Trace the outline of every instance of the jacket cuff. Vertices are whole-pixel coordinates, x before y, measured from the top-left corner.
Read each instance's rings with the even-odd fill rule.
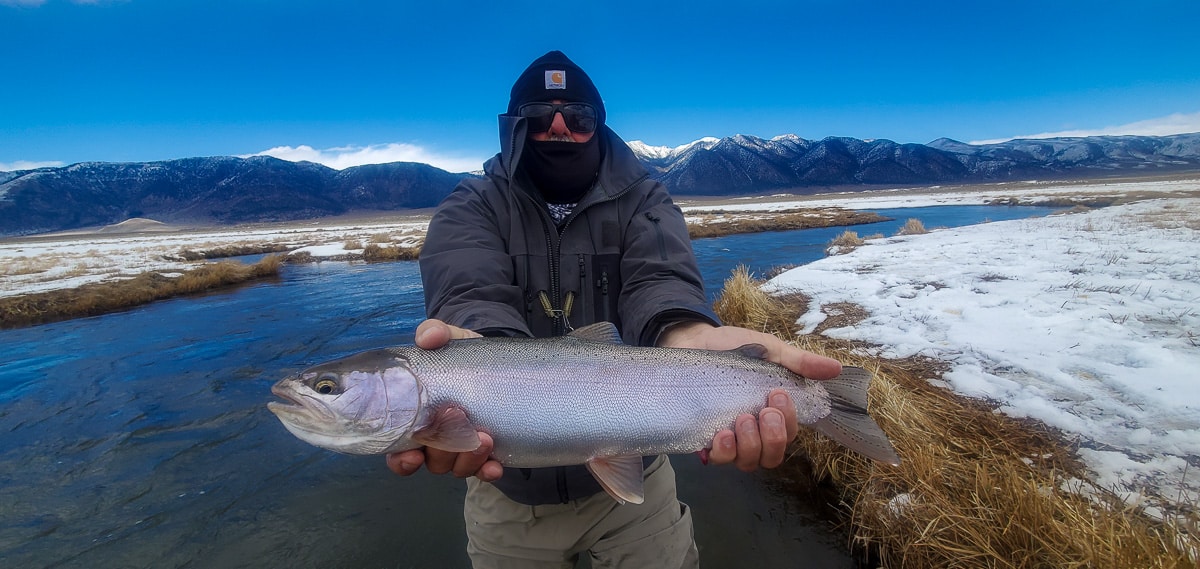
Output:
[[[665,311],[653,316],[645,327],[639,339],[639,346],[657,346],[662,335],[668,328],[677,324],[692,322],[704,322],[716,326],[721,326],[721,322],[711,310],[698,310],[678,308]]]

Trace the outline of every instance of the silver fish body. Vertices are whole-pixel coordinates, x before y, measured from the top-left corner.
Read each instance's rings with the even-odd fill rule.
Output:
[[[861,369],[847,367],[839,378],[819,382],[807,380],[766,359],[763,346],[751,345],[728,351],[636,347],[623,345],[611,324],[599,323],[561,337],[538,339],[485,338],[453,341],[436,351],[409,346],[372,350],[311,368],[277,383],[272,391],[292,404],[271,402],[269,406],[294,435],[317,446],[355,454],[377,454],[427,446],[467,452],[479,446],[476,430],[490,434],[494,442],[493,456],[505,466],[530,467],[588,464],[605,489],[621,500],[640,501],[640,481],[612,480],[632,475],[622,471],[640,468],[642,455],[689,453],[706,448],[717,432],[731,427],[741,413],[757,414],[765,405],[768,392],[778,387],[787,391],[796,407],[798,420],[875,459],[896,465],[900,462],[886,437],[866,412],[866,388],[871,376]],[[631,484],[638,488],[621,493]]]

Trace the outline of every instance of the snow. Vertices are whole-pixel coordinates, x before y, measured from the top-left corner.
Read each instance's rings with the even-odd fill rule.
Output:
[[[704,137],[686,144],[674,147],[648,145],[641,141],[631,141],[628,144],[635,154],[654,160],[669,159],[675,158],[685,153],[693,147],[699,147],[705,149],[710,148],[721,140],[713,137]]]
[[[943,205],[982,205],[993,201],[1014,198],[1021,204],[1034,204],[1039,201],[1081,195],[1100,197],[1125,198],[1141,192],[1182,193],[1196,192],[1200,187],[1200,180],[1181,180],[1146,182],[1142,181],[1071,184],[1031,181],[973,186],[968,192],[961,188],[944,188],[936,186],[922,189],[900,188],[807,196],[769,196],[769,203],[752,202],[729,204],[696,204],[686,201],[679,202],[686,213],[701,213],[714,210],[735,211],[778,211],[801,208],[838,207],[860,210],[938,206]]]
[[[894,359],[920,354],[948,362],[952,367],[943,379],[958,393],[995,402],[1003,414],[1040,420],[1079,442],[1081,457],[1094,473],[1093,481],[1133,500],[1200,498],[1200,475],[1188,466],[1200,467],[1200,259],[1200,197],[1154,199],[1082,213],[991,223],[871,241],[849,253],[827,258],[791,270],[766,283],[767,291],[799,291],[813,298],[809,310],[797,323],[803,332],[811,332],[826,318],[821,306],[844,301],[862,306],[870,316],[851,327],[824,330],[826,336],[867,342],[873,354]]]
[[[214,227],[199,229],[175,228],[173,232],[165,232],[170,226],[153,226],[153,232],[120,234],[119,229],[127,222],[85,232],[72,232],[54,235],[0,240],[0,297],[62,289],[153,271],[163,274],[176,273],[196,268],[202,262],[187,262],[179,257],[184,250],[201,251],[241,245],[274,244],[287,248],[287,252],[307,251],[314,257],[339,257],[362,249],[346,249],[346,241],[355,241],[363,245],[374,242],[384,246],[415,247],[422,241],[428,221],[428,216],[393,215],[389,217],[358,222],[318,220],[239,227]],[[139,229],[147,229],[141,224],[132,224]]]

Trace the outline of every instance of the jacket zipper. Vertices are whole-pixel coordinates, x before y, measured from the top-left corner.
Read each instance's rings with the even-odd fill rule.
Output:
[[[644,214],[647,219],[653,223],[656,235],[660,258],[663,262],[668,260],[666,252],[665,238],[660,225],[661,218],[655,215],[651,212],[647,211]]]
[[[600,277],[596,284],[600,288],[603,320],[611,322],[608,294],[609,294],[609,282],[606,268],[603,268]]]

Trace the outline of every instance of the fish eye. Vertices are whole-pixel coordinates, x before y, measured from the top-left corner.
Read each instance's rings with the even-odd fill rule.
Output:
[[[331,376],[324,376],[314,383],[313,389],[320,394],[331,394],[337,389],[338,385],[337,381]]]

